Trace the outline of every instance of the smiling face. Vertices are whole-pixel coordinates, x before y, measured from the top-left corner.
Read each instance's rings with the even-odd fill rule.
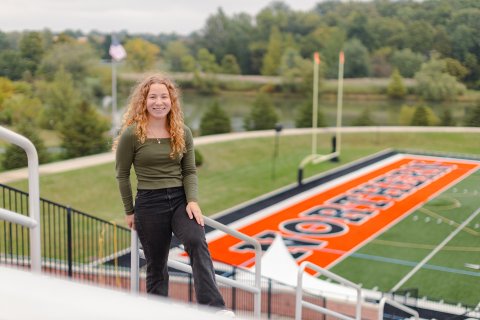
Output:
[[[171,109],[172,104],[169,92],[166,86],[167,85],[155,83],[150,86],[149,91],[147,95],[146,104],[148,115],[149,118],[154,119],[166,119],[167,116]]]

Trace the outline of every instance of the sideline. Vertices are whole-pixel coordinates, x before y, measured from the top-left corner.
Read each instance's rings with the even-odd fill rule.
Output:
[[[40,175],[52,174],[109,163],[114,161],[114,152],[105,153],[72,159],[39,165],[39,171]],[[341,127],[341,133],[358,133],[381,132],[437,132],[460,133],[480,133],[480,128],[472,127],[415,127],[409,126],[405,127],[375,126],[369,127]],[[194,144],[198,146],[214,143],[225,142],[245,139],[267,137],[272,137],[276,134],[275,130],[264,130],[260,131],[250,131],[195,137]],[[28,177],[28,172],[27,168],[22,168],[0,173],[0,183],[7,183],[27,179]],[[311,128],[293,128],[289,129],[284,129],[280,134],[286,136],[311,134]],[[335,133],[336,127],[329,127],[327,128],[318,128],[316,133]]]

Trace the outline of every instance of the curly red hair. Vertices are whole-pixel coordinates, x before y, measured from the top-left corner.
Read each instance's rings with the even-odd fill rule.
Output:
[[[112,150],[115,150],[118,143],[119,136],[125,131],[125,129],[133,124],[136,124],[136,134],[142,144],[145,142],[147,135],[147,127],[148,115],[146,103],[148,93],[152,84],[161,84],[165,85],[169,93],[171,101],[171,109],[167,116],[167,123],[171,138],[171,149],[170,158],[180,157],[185,151],[184,122],[183,113],[180,104],[180,91],[176,84],[170,79],[161,74],[154,74],[147,77],[135,86],[129,98],[127,110],[123,117],[122,126],[119,135],[115,140]]]

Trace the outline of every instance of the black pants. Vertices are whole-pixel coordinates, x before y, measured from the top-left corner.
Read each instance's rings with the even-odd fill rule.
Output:
[[[168,296],[168,282],[169,278],[167,262],[173,232],[182,243],[191,260],[196,297],[198,303],[224,309],[225,304],[216,284],[214,270],[203,227],[198,224],[195,219],[190,219],[186,212],[186,199],[183,187],[177,187],[154,190],[138,190],[135,203],[135,225],[138,235],[143,247],[147,263],[147,270],[146,285],[148,293],[164,296]]]

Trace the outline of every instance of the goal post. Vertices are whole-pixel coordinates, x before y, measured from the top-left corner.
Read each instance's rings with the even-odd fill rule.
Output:
[[[320,60],[318,52],[315,52],[314,57],[314,73],[313,90],[312,113],[312,144],[311,153],[304,158],[300,163],[297,176],[298,184],[301,185],[303,178],[303,170],[309,163],[316,164],[322,162],[339,158],[341,151],[341,135],[342,119],[343,97],[343,85],[344,63],[345,60],[343,50],[339,54],[338,88],[337,89],[337,104],[336,123],[335,134],[332,140],[332,152],[328,154],[318,154],[317,150],[318,108],[318,88],[319,68]]]

